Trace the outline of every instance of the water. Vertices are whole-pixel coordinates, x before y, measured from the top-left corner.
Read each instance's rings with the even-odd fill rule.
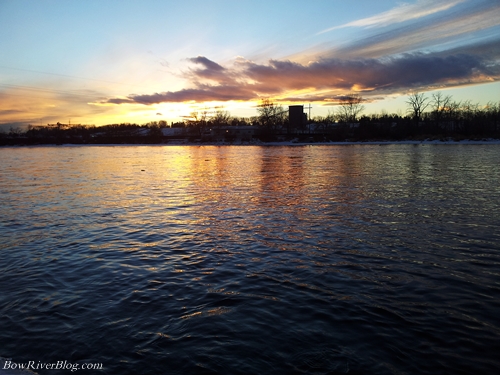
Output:
[[[217,146],[120,146],[1,148],[0,158],[0,356],[16,362],[40,362],[103,363],[102,371],[80,371],[76,373],[121,374],[446,374],[496,373],[500,365],[500,188],[500,145],[362,145],[289,147]],[[38,370],[40,374],[72,373],[52,370]]]

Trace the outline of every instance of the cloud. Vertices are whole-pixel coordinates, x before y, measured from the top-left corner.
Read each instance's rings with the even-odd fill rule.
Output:
[[[9,116],[23,114],[23,112],[22,110],[12,109],[8,109],[6,110],[0,110],[0,118],[4,116]]]
[[[294,102],[298,103],[311,102],[323,102],[322,106],[333,106],[341,104],[348,98],[351,96],[348,94],[333,95],[329,95],[313,94],[306,97],[299,97],[301,96],[296,97],[292,96],[283,98],[282,100],[289,103]],[[362,103],[369,103],[373,102],[377,100],[383,100],[383,97],[372,97],[368,98],[363,96],[361,99]]]
[[[424,17],[447,10],[466,0],[445,1],[427,0],[421,0],[414,4],[404,3],[397,7],[386,12],[370,17],[350,22],[342,25],[329,28],[318,33],[317,35],[329,32],[337,29],[349,27],[363,27],[367,28],[372,27],[381,27],[399,23]]]
[[[307,64],[301,64],[291,61],[271,60],[266,64],[259,64],[248,61],[239,61],[234,69],[225,68],[205,58],[197,58],[212,70],[225,73],[217,76],[212,75],[213,82],[209,84],[194,83],[196,87],[183,90],[141,95],[130,95],[126,98],[110,98],[105,103],[119,104],[130,103],[146,105],[169,102],[239,101],[257,100],[263,97],[272,97],[300,101],[306,100],[317,101],[331,100],[342,92],[353,91],[370,95],[433,87],[451,86],[473,82],[488,82],[500,79],[500,64],[494,60],[500,58],[500,52],[498,48],[493,60],[485,59],[481,55],[468,53],[465,47],[453,54],[435,53],[409,53],[394,57],[379,59],[325,59]],[[303,95],[288,94],[304,91]],[[490,44],[497,45],[500,41],[497,39]],[[483,48],[489,48],[487,43]]]
[[[225,68],[203,56],[197,56],[199,57],[187,59],[190,61],[201,65],[205,67],[205,71],[223,71],[226,69]]]
[[[95,100],[101,97],[103,101],[105,96],[102,92],[88,89],[68,89],[56,88],[49,86],[42,88],[27,86],[2,84],[0,87],[0,124],[11,123],[17,123],[26,125],[31,124],[36,124],[63,121],[67,121],[70,117],[72,122],[78,122],[83,118],[87,118],[91,115],[101,115],[107,112],[113,111],[113,107],[93,106],[89,105],[89,101]]]
[[[391,58],[381,59],[357,59],[353,60],[327,59],[312,63],[306,66],[288,61],[272,61],[267,65],[250,65],[246,73],[254,80],[260,83],[255,86],[259,92],[271,92],[273,87],[289,90],[313,89],[318,90],[353,90],[363,92],[389,92],[398,90],[460,81],[460,82],[472,80],[487,76],[495,79],[499,78],[498,66],[491,65],[480,57],[467,54],[461,54],[445,56],[434,54],[413,53]]]
[[[335,97],[351,91],[361,93],[366,97],[379,97],[386,94],[403,93],[412,90],[424,90],[496,81],[500,81],[500,2],[487,0],[468,1],[464,0],[442,1],[421,0],[414,4],[404,4],[385,13],[341,26],[362,26],[371,30],[387,25],[392,27],[380,29],[339,48],[324,50],[306,63],[283,59],[272,59],[265,63],[258,63],[238,57],[229,65],[222,65],[204,56],[199,56],[187,59],[193,66],[183,73],[189,87],[176,91],[169,91],[110,98],[101,102],[107,104],[132,104],[149,105],[167,102],[248,101],[264,98],[285,101],[335,101]]]
[[[203,56],[199,56],[194,58],[190,58],[187,60],[199,66],[200,66],[201,64],[202,68],[191,69],[189,73],[185,75],[191,79],[198,80],[210,80],[219,82],[223,81],[225,82],[232,83],[233,81],[231,74],[227,69],[213,61]]]
[[[425,21],[391,28],[382,32],[372,34],[351,42],[347,45],[324,53],[323,56],[341,56],[354,57],[358,56],[369,57],[380,57],[400,53],[431,48],[435,50],[439,48],[444,49],[449,43],[463,43],[464,37],[472,41],[481,32],[483,38],[487,36],[493,38],[498,36],[500,23],[500,2],[483,2],[479,1],[471,6],[463,7],[458,11]]]
[[[138,95],[131,95],[126,98],[115,98],[109,99],[100,103],[113,104],[138,104],[149,105],[161,103],[174,103],[194,101],[195,102],[216,101],[247,100],[251,100],[257,97],[255,93],[243,86],[234,86],[220,85],[216,86],[208,85],[200,85],[199,87],[190,89],[185,89],[177,91]]]

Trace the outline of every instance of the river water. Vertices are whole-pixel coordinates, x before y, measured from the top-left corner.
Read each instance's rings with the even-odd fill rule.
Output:
[[[500,366],[500,145],[400,145],[381,145],[265,147],[253,146],[79,146],[0,148],[0,356],[16,362],[38,362],[103,363],[102,371],[79,370],[85,374],[493,374]],[[38,369],[39,374],[76,373]]]

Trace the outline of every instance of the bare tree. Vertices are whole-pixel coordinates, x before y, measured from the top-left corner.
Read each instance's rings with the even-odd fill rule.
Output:
[[[460,110],[461,106],[461,102],[451,101],[448,105],[445,112],[446,112],[446,118],[451,121],[455,121],[458,120]]]
[[[9,135],[14,137],[18,137],[23,134],[23,132],[21,128],[17,127],[15,128],[11,126],[9,130]]]
[[[210,122],[212,125],[217,127],[229,125],[231,121],[231,117],[229,112],[227,111],[217,110],[210,120]]]
[[[466,100],[466,101],[462,103],[460,110],[462,119],[467,120],[465,121],[470,120],[474,118],[480,111],[480,108],[478,103],[473,103],[469,100]]]
[[[209,116],[212,112],[207,108],[205,108],[200,111],[192,111],[189,116],[184,116],[188,119],[188,123],[190,127],[191,126],[196,129],[200,136],[204,132],[207,125]]]
[[[360,113],[364,110],[364,106],[362,104],[363,100],[361,96],[357,94],[352,93],[347,95],[340,101],[336,116],[339,122],[350,123],[355,123]]]
[[[263,99],[259,105],[257,109],[259,116],[259,123],[268,130],[276,130],[280,126],[284,124],[286,120],[286,112],[282,106],[274,103],[268,99]]]
[[[335,115],[333,111],[329,110],[327,116],[315,116],[311,121],[315,124],[315,128],[317,132],[322,133],[327,133],[327,132],[331,127],[331,123],[332,125],[335,121]]]
[[[441,124],[445,117],[447,111],[450,105],[452,99],[451,95],[444,96],[440,91],[432,95],[432,100],[430,104],[432,109],[432,113],[431,114],[435,124],[435,126],[438,130],[440,128],[442,124]]]
[[[149,133],[149,135],[153,137],[159,137],[162,135],[162,131],[160,125],[155,121],[148,123]]]
[[[412,116],[417,123],[420,121],[422,114],[429,105],[427,97],[423,93],[415,92],[410,94],[406,102],[409,106],[409,110],[412,114]]]

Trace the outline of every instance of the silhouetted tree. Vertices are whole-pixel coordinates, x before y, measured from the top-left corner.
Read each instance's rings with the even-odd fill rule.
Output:
[[[362,104],[363,100],[361,96],[357,94],[352,93],[347,95],[340,101],[336,116],[339,122],[348,123],[355,123],[360,113],[364,110],[364,106]]]
[[[213,126],[217,127],[226,126],[230,124],[231,118],[230,113],[227,111],[217,110],[214,115],[210,120],[210,124]]]
[[[435,125],[435,130],[439,130],[445,117],[447,109],[449,108],[452,99],[451,95],[444,96],[441,92],[437,92],[432,95],[432,100],[430,104],[432,109],[432,119]]]
[[[210,112],[208,108],[206,108],[200,111],[194,111],[190,113],[190,116],[188,116],[188,125],[196,129],[195,131],[198,135],[202,135],[206,128],[208,123],[208,119]]]
[[[264,127],[267,131],[273,131],[284,125],[287,117],[287,113],[282,106],[274,103],[268,99],[263,99],[259,105],[257,109],[259,115],[258,118],[260,125]]]
[[[162,134],[162,132],[161,128],[159,124],[155,122],[151,123],[148,127],[149,129],[149,136],[157,140],[159,140],[159,136],[160,138]]]
[[[409,111],[412,115],[412,119],[413,118],[417,124],[419,123],[423,113],[428,106],[428,99],[423,93],[415,92],[410,94],[406,102],[409,107]]]
[[[23,134],[23,133],[22,129],[18,128],[19,127],[13,128],[15,127],[10,127],[9,131],[9,135],[13,137],[18,137]]]

